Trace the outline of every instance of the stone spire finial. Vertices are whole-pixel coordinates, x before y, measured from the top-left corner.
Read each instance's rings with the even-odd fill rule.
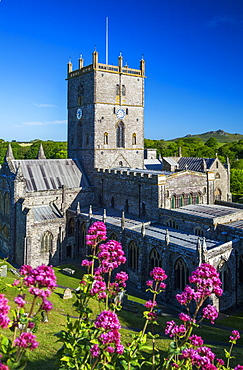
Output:
[[[76,211],[76,215],[80,214],[80,202],[78,202],[77,205]]]
[[[170,238],[168,229],[166,229],[165,239],[165,243],[167,247],[170,243]]]
[[[7,151],[5,156],[5,160],[7,158],[15,160],[13,159],[15,159],[13,153],[12,148],[10,143],[9,143]]]
[[[46,159],[46,158],[42,144],[41,142],[39,150],[37,157],[37,159]]]
[[[93,218],[92,217],[92,205],[90,205],[89,210],[89,219]]]
[[[106,208],[105,210],[104,208],[103,215],[102,219],[103,223],[106,223]]]
[[[182,148],[180,146],[178,149],[178,156],[181,157],[182,157]]]
[[[203,240],[202,251],[202,262],[206,263],[208,262],[207,251],[206,239],[204,236]]]
[[[142,236],[144,237],[146,235],[146,231],[144,222],[142,222],[141,231]]]
[[[203,157],[203,171],[206,172],[207,170],[207,165],[205,160]]]
[[[123,231],[125,227],[125,215],[123,210],[122,214],[121,223],[121,227]]]

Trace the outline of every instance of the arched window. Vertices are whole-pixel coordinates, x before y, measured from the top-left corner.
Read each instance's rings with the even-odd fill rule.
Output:
[[[124,149],[125,145],[125,127],[123,122],[121,121],[120,121],[117,126],[116,132],[117,142],[117,147],[123,147]]]
[[[153,248],[150,253],[149,262],[150,260],[150,267],[151,271],[154,267],[162,267],[162,259],[159,253],[156,248]]]
[[[137,144],[136,139],[136,133],[133,133],[132,136],[132,145],[136,145]]]
[[[120,94],[120,87],[118,83],[116,86],[116,96],[119,96]]]
[[[176,222],[174,221],[176,220],[170,219],[166,221],[165,224],[165,225],[175,229],[178,229],[178,226]]]
[[[5,193],[4,198],[4,213],[5,215],[9,215],[10,213],[10,198],[9,193]]]
[[[111,207],[114,208],[115,204],[114,198],[112,195],[111,200]]]
[[[1,191],[0,194],[0,213],[3,213],[4,211],[4,204],[3,195]]]
[[[128,262],[129,268],[130,268],[136,271],[138,270],[138,249],[137,244],[133,241],[132,240],[129,244],[128,251],[129,255],[128,256]]]
[[[68,236],[73,236],[74,234],[74,220],[75,219],[71,218],[68,223]]]
[[[196,204],[201,204],[202,202],[202,196],[200,192],[198,192],[196,196]]]
[[[220,167],[219,166],[219,163],[217,161],[216,163],[216,168]]]
[[[125,204],[125,212],[128,213],[129,211],[129,203],[128,199],[126,199]]]
[[[5,226],[4,224],[2,232],[3,236],[7,239],[9,238],[9,228],[6,224]]]
[[[108,145],[108,134],[106,131],[104,134],[104,144],[107,145]]]
[[[183,193],[180,197],[180,207],[184,206],[184,196]]]
[[[222,261],[219,265],[218,267],[218,271],[220,275],[220,279],[222,283],[221,289],[222,287],[223,291],[229,291],[231,288],[231,276],[230,271],[228,265],[226,261]]]
[[[221,174],[217,173],[216,172],[215,179],[220,179],[220,175]]]
[[[52,252],[53,246],[53,234],[48,231],[46,231],[43,236],[41,242],[41,253],[48,253]]]
[[[122,96],[125,96],[126,94],[126,89],[125,85],[122,85]]]
[[[141,207],[141,215],[144,216],[146,215],[146,206],[144,202],[142,202]]]
[[[171,209],[177,208],[176,207],[176,196],[174,195],[172,195],[171,200]]]
[[[219,200],[220,202],[222,194],[222,193],[220,189],[218,187],[215,191],[215,200]]]
[[[174,270],[175,280],[175,289],[178,290],[184,290],[185,286],[188,284],[188,280],[189,272],[185,262],[182,258],[178,258],[175,264]]]
[[[188,196],[188,204],[192,204],[193,202],[193,194],[190,193]]]
[[[199,236],[200,237],[204,237],[204,232],[200,227],[196,227],[194,230],[195,235]]]
[[[83,129],[82,124],[79,123],[77,127],[77,143],[78,147],[82,147],[83,145]]]

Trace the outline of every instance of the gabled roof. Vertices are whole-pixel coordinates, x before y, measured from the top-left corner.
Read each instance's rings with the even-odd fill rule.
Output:
[[[207,158],[187,157],[180,157],[177,162],[179,165],[179,169],[182,170],[188,169],[188,170],[200,172],[204,172],[204,162],[206,165],[206,169],[210,169],[210,168],[215,160],[214,158]]]
[[[37,222],[49,220],[53,220],[62,218],[62,216],[58,211],[58,210],[53,207],[46,205],[44,206],[37,206],[31,207],[31,209],[33,213],[34,221]]]
[[[73,159],[36,159],[34,160],[12,160],[12,163],[15,169],[16,173],[19,166],[20,167],[24,178],[26,182],[26,190],[30,192],[37,191],[50,190],[57,189],[63,186],[70,189],[73,188],[78,188],[85,185],[82,184],[84,179],[82,175],[82,172]]]
[[[161,171],[162,169],[162,161],[158,159],[144,159],[144,165],[146,169],[151,170],[156,170]]]

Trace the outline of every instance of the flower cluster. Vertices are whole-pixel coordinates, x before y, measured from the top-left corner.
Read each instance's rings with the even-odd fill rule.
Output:
[[[17,338],[16,338],[14,342],[16,346],[22,347],[23,348],[32,350],[38,347],[38,342],[35,340],[36,338],[37,337],[30,332],[24,332]]]
[[[19,271],[21,275],[25,276],[24,278],[24,282],[26,286],[31,287],[35,287],[41,289],[46,288],[52,290],[56,287],[56,277],[54,273],[54,271],[51,266],[42,265],[35,268],[30,267],[32,266],[27,265],[23,265],[20,269]]]
[[[7,315],[8,315],[10,308],[9,304],[8,306],[8,301],[4,294],[0,294],[0,327],[5,328],[7,328],[10,322],[10,320]]]
[[[234,330],[231,332],[230,341],[235,341],[239,339],[240,339],[240,335],[239,331],[235,330]]]
[[[217,370],[216,366],[213,365],[213,360],[214,362],[215,355],[211,350],[211,349],[205,346],[202,346],[195,349],[193,348],[187,348],[183,350],[181,355],[180,358],[183,359],[189,359],[193,365],[203,370]]]
[[[209,319],[210,320],[212,324],[214,324],[214,320],[217,319],[218,315],[218,313],[217,309],[213,306],[209,304],[207,306],[202,309],[203,314],[203,318]]]
[[[165,334],[170,336],[171,337],[177,336],[180,337],[184,336],[186,332],[186,327],[183,325],[177,325],[174,320],[168,321],[165,329]]]
[[[221,287],[222,283],[220,280],[219,275],[215,267],[209,264],[204,263],[202,264],[197,269],[197,270],[193,272],[191,277],[189,277],[189,281],[190,283],[195,285],[196,286],[196,290],[200,293],[202,297],[206,297],[205,298],[209,296],[213,293],[218,296],[222,295],[223,291]]]
[[[104,223],[99,221],[95,221],[89,228],[86,237],[86,244],[91,246],[92,247],[96,247],[101,241],[105,241],[107,239],[106,234],[106,227]]]
[[[103,273],[107,273],[111,270],[116,268],[120,265],[125,263],[126,262],[126,258],[124,254],[125,254],[120,243],[119,242],[114,240],[109,240],[106,244],[102,244],[100,245],[99,252],[97,256],[100,262],[100,265]]]
[[[121,327],[117,316],[114,312],[110,311],[102,311],[97,317],[94,324],[97,329],[101,329],[102,331],[98,338],[100,345],[104,346],[104,350],[110,353],[116,352],[118,354],[123,354],[124,348],[120,341],[120,335],[119,330]],[[101,349],[99,345],[96,344],[91,347],[91,353],[93,357],[98,357],[100,353]]]

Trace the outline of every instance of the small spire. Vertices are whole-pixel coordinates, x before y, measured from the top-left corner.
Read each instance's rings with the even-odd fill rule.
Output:
[[[103,215],[102,219],[103,223],[106,223],[106,208],[105,210],[104,208]]]
[[[141,60],[144,61],[144,54],[142,54]]]
[[[89,210],[89,219],[93,218],[92,217],[92,205],[90,205]]]
[[[5,156],[5,160],[7,158],[15,160],[13,159],[15,159],[13,153],[12,148],[10,143],[9,143],[7,151]]]
[[[203,240],[202,251],[202,261],[203,263],[207,263],[208,262],[207,251],[206,239],[204,236]]]
[[[146,231],[144,222],[142,222],[141,231],[142,236],[144,237],[146,235]]]
[[[42,144],[41,142],[39,150],[37,157],[37,159],[46,159],[46,158]]]
[[[170,238],[168,229],[166,229],[165,239],[165,243],[167,247],[170,243]]]
[[[198,261],[199,267],[202,263],[202,247],[200,237],[198,237],[197,244],[197,249]]]
[[[205,160],[203,157],[203,170],[205,173],[207,169],[207,165]]]
[[[22,170],[20,165],[19,163],[17,168],[16,175],[16,179],[20,180],[21,178],[22,180],[23,176]]]
[[[76,215],[79,215],[80,213],[80,202],[78,202],[77,205],[76,211]]]
[[[125,227],[125,215],[123,210],[122,214],[121,223],[121,227],[123,231]]]

